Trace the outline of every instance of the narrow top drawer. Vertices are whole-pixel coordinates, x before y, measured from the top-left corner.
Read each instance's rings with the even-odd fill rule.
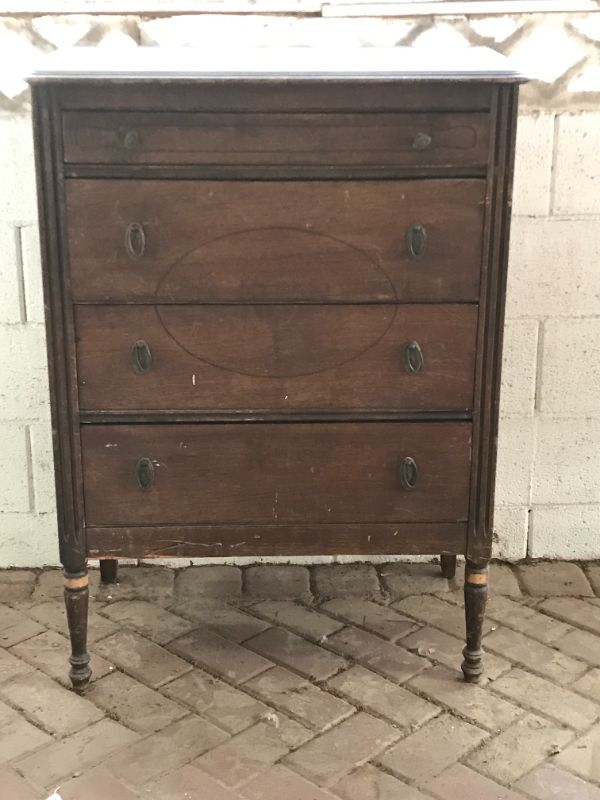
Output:
[[[64,158],[66,163],[99,164],[234,165],[380,165],[416,167],[481,166],[487,164],[489,129],[488,115],[484,113],[258,113],[112,112],[72,111],[63,114]]]

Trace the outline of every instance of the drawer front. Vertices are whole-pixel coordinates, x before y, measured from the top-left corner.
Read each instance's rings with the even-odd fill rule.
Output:
[[[307,113],[199,113],[70,111],[63,115],[64,156],[66,163],[125,164],[269,165],[330,165],[483,166],[487,163],[489,142],[489,116],[484,113],[341,113],[329,114]]]
[[[315,409],[468,410],[472,408],[477,316],[476,305],[245,305],[164,305],[160,306],[77,306],[76,317],[79,393],[81,410],[145,410],[270,409],[284,412]]]
[[[68,180],[67,185],[67,230],[72,292],[75,300],[94,302],[271,303],[292,302],[400,302],[477,301],[479,293],[485,185],[481,180],[269,182],[243,181]]]
[[[456,522],[465,521],[468,509],[471,426],[467,423],[324,423],[320,424],[86,425],[81,430],[86,525],[93,527],[160,525],[192,525],[201,523],[260,524],[399,522]]]

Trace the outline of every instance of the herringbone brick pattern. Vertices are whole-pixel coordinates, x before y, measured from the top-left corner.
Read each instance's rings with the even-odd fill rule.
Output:
[[[463,626],[460,581],[446,582],[434,564],[320,566],[192,567],[176,571],[157,567],[123,567],[117,585],[102,587],[93,571],[90,629],[94,679],[82,697],[66,688],[68,645],[62,599],[62,580],[59,571],[0,573],[0,790],[1,800],[41,800],[57,788],[63,800],[381,800],[600,800],[600,590],[597,567],[558,563],[519,566],[492,565],[492,592],[485,632],[487,674],[479,686],[463,684],[459,669]]]

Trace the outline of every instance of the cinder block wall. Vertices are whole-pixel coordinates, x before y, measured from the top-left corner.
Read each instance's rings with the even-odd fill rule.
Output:
[[[73,43],[110,46],[194,44],[200,46],[218,41],[288,45],[315,44],[334,41],[348,45],[428,45],[436,48],[466,44],[488,44],[546,69],[546,79],[534,82],[523,90],[519,121],[501,409],[495,531],[497,556],[514,560],[531,557],[600,559],[600,112],[600,69],[596,64],[600,32],[600,14],[478,18],[342,19],[353,7],[323,6],[323,18],[206,16],[164,18],[68,16],[58,17],[0,18],[0,48],[24,68],[38,52]],[[39,566],[57,563],[55,508],[33,162],[28,94],[25,86],[13,72],[0,80],[0,566]],[[237,10],[231,0],[222,5]]]

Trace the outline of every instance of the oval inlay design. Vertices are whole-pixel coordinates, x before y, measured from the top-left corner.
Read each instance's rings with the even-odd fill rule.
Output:
[[[159,301],[184,301],[189,297],[215,302],[290,302],[394,302],[397,298],[391,281],[378,264],[365,252],[338,239],[316,232],[294,228],[270,227],[234,232],[207,242],[190,252],[170,268],[157,287],[156,296]]]
[[[156,312],[166,333],[187,353],[216,367],[250,377],[279,378],[315,374],[347,363],[373,347],[387,333],[396,313],[394,288],[384,271],[363,251],[337,239],[319,233],[293,228],[272,227],[235,232],[203,244],[189,253],[169,270],[158,287],[156,296],[160,303],[180,300],[188,296],[207,301],[206,305],[184,306],[156,305]]]
[[[187,353],[214,366],[243,375],[267,378],[294,377],[313,374],[332,369],[355,359],[375,345],[386,334],[394,319],[397,309],[395,305],[271,305],[156,306],[156,312],[166,332]]]

